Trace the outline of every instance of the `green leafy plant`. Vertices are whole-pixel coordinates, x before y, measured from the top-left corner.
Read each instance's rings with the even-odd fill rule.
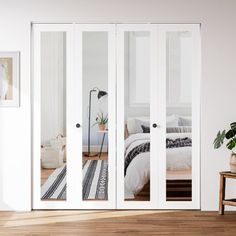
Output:
[[[105,113],[101,112],[97,114],[96,121],[93,125],[93,126],[97,124],[98,125],[106,125],[108,122],[108,114],[104,115],[104,114]]]
[[[214,141],[214,148],[217,149],[221,147],[224,143],[225,140],[227,140],[226,147],[234,153],[233,150],[236,146],[236,122],[234,122],[230,124],[230,129],[228,131],[224,130],[221,132],[222,131],[218,131],[217,135]]]

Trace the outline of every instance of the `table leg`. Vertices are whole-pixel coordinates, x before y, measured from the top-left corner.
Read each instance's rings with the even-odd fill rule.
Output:
[[[101,156],[101,155],[103,147],[105,136],[105,132],[103,135],[102,142],[99,155],[99,159]]]
[[[224,207],[223,201],[225,198],[225,177],[222,175],[220,175],[220,186],[219,201],[219,214],[224,215],[224,211],[225,205]]]

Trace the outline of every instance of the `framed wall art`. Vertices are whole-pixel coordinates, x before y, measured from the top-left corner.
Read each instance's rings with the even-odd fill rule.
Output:
[[[0,52],[0,107],[18,107],[20,104],[20,96],[19,77],[20,57],[20,53],[18,52]]]

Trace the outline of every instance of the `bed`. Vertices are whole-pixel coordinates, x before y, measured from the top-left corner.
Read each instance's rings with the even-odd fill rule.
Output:
[[[141,117],[143,118],[129,118],[127,122],[125,134],[124,172],[125,180],[125,200],[138,199],[140,195],[142,195],[144,191],[148,192],[148,188],[150,177],[150,130],[148,120],[148,118]],[[166,195],[171,199],[174,197],[173,192],[179,192],[180,189],[185,189],[183,193],[179,193],[176,195],[183,196],[186,200],[186,197],[191,197],[191,176],[192,160],[191,162],[192,154],[192,142],[191,123],[189,123],[189,119],[183,118],[188,122],[183,122],[180,117],[174,116],[167,118],[166,151],[167,183],[167,190],[171,191]],[[175,188],[180,186],[179,190]]]

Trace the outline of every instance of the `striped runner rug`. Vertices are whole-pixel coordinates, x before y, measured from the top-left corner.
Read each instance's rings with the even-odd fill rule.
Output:
[[[106,160],[88,160],[83,163],[83,199],[85,200],[89,199],[106,200],[108,199],[108,161]]]
[[[95,199],[98,200],[108,200],[108,160],[88,160],[83,163],[83,200]],[[62,166],[63,167],[58,168],[52,173],[44,184],[41,188],[41,200],[54,200],[56,199],[61,200],[66,200],[66,165]]]

